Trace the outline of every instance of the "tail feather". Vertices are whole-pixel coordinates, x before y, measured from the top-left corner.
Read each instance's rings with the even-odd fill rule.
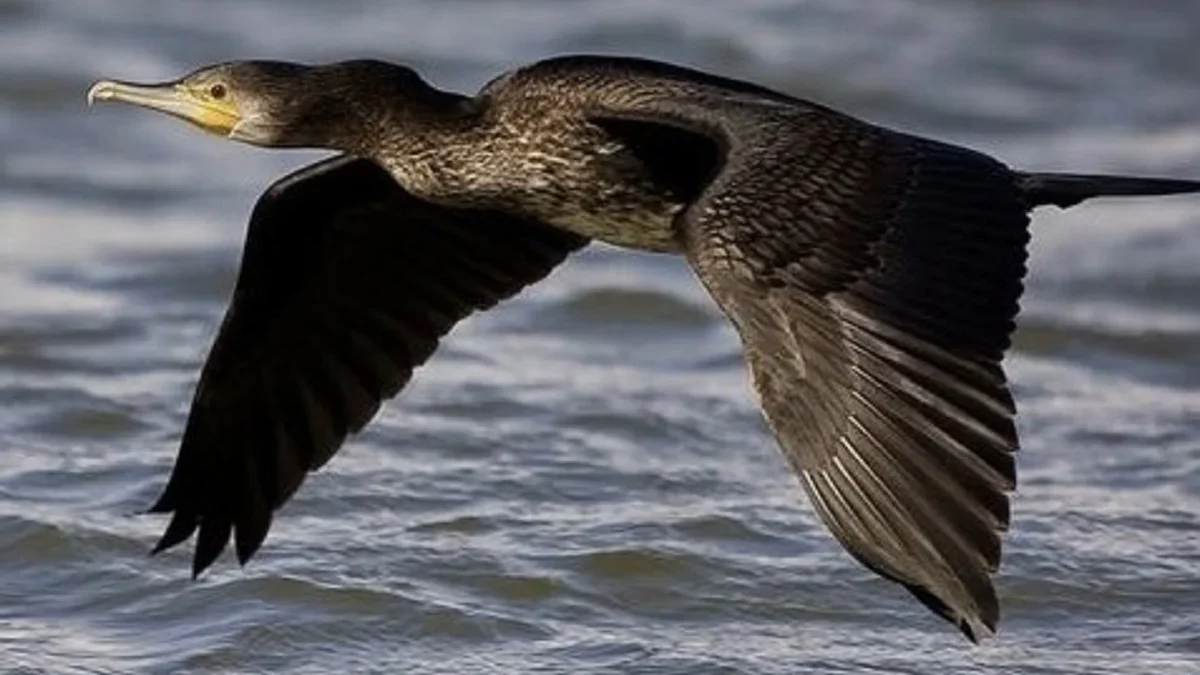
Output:
[[[1177,179],[1130,177],[1106,175],[1043,173],[1017,173],[1018,185],[1028,198],[1030,206],[1051,205],[1066,208],[1093,197],[1112,196],[1156,196],[1200,192],[1200,181]]]

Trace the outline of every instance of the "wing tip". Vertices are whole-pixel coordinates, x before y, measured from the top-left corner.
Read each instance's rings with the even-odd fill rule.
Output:
[[[206,518],[200,522],[199,533],[193,555],[192,566],[193,579],[197,578],[202,572],[211,566],[226,548],[231,534],[232,522],[225,518],[215,516]]]
[[[257,526],[241,526],[235,525],[235,533],[234,538],[236,558],[240,566],[244,568],[261,547],[269,531],[269,520]]]
[[[198,517],[186,511],[176,510],[162,535],[151,551],[150,555],[155,555],[189,539],[198,527],[199,521]]]
[[[957,627],[969,641],[976,645],[987,639],[995,637],[997,633],[1000,615],[998,602],[994,596],[975,599],[971,607],[963,609],[952,607],[925,587],[904,583],[906,589],[931,611]]]
[[[168,490],[151,506],[139,514],[173,513],[171,519],[160,537],[147,555],[154,556],[189,540],[199,529],[199,535],[193,555],[191,574],[194,581],[213,564],[228,545],[230,538],[234,540],[236,556],[240,566],[244,567],[260,548],[270,529],[272,512],[264,503],[256,503],[253,508],[236,521],[215,516],[203,516],[190,510],[177,508]]]
[[[974,644],[978,646],[982,641],[996,637],[997,631],[995,623],[989,623],[985,620],[977,616],[972,617],[961,617],[958,622],[958,629]]]

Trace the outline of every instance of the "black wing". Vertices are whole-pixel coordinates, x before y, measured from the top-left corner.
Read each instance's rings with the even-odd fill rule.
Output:
[[[292,495],[307,474],[326,463],[347,437],[368,423],[383,400],[397,394],[455,323],[475,310],[487,308],[541,279],[587,240],[555,228],[490,212],[447,209],[424,202],[405,192],[384,170],[368,160],[340,157],[314,164],[276,182],[259,201],[250,220],[241,267],[231,303],[202,372],[175,465],[166,488],[151,511],[175,513],[154,552],[175,546],[200,529],[193,562],[194,575],[209,567],[233,535],[242,564],[262,545],[274,511]]]
[[[959,626],[972,639],[995,628],[1000,610],[990,577],[1001,557],[1000,535],[1010,523],[1007,493],[1016,485],[1013,454],[1017,448],[1013,402],[1000,364],[1013,328],[1025,269],[1028,207],[1012,172],[991,158],[967,150],[885,131],[819,108],[743,101],[723,106],[710,100],[699,110],[658,102],[654,111],[599,112],[594,120],[639,148],[652,133],[628,133],[629,125],[654,124],[690,130],[722,150],[720,169],[678,221],[688,256],[702,281],[738,329],[764,414],[825,524],[854,557],[882,575],[903,584],[928,607]],[[643,158],[653,164],[658,154],[650,148]]]

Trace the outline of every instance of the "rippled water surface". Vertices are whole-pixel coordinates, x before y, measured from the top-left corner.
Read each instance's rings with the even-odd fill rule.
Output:
[[[506,67],[561,52],[632,53],[686,63],[816,98],[872,120],[979,147],[1021,167],[1200,175],[1200,4],[1189,0],[934,1],[732,0],[301,2],[271,1],[0,0],[0,669],[7,672],[814,673],[1200,673],[1200,198],[1107,202],[1038,215],[1024,312],[1009,366],[1022,416],[1021,482],[999,582],[1005,613],[999,638],[977,647],[844,554],[817,523],[752,404],[734,335],[681,261],[596,247],[578,256],[530,293],[461,325],[406,390],[281,512],[263,552],[243,571],[227,556],[197,583],[189,580],[186,552],[146,557],[164,521],[138,515],[166,481],[199,365],[230,291],[248,208],[272,178],[318,155],[256,150],[203,137],[173,121],[125,108],[85,109],[82,92],[98,75],[163,79],[205,62],[253,55],[316,61],[371,55],[410,62],[442,86],[470,91]]]

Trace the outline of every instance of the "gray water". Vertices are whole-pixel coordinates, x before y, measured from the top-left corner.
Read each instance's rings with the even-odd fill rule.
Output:
[[[1000,637],[976,648],[898,589],[855,564],[820,527],[766,431],[748,391],[735,336],[680,261],[595,246],[515,301],[461,324],[413,384],[284,507],[263,550],[244,571],[228,555],[196,583],[188,578],[189,550],[146,557],[165,520],[136,514],[157,495],[170,469],[196,373],[230,291],[248,209],[270,180],[319,155],[244,148],[203,136],[172,120],[113,105],[87,111],[82,94],[96,76],[166,79],[205,62],[251,56],[320,61],[371,55],[411,63],[441,86],[470,91],[506,67],[563,52],[629,53],[681,62],[808,96],[882,123],[978,147],[1021,167],[1200,176],[1200,3],[1184,0],[990,1],[700,0],[327,2],[309,1],[0,0],[0,671],[17,673],[350,672],[469,673],[1200,673],[1200,198],[1112,201],[1037,215],[1025,309],[1008,363],[1021,413],[1021,480],[998,583],[1005,611]]]

